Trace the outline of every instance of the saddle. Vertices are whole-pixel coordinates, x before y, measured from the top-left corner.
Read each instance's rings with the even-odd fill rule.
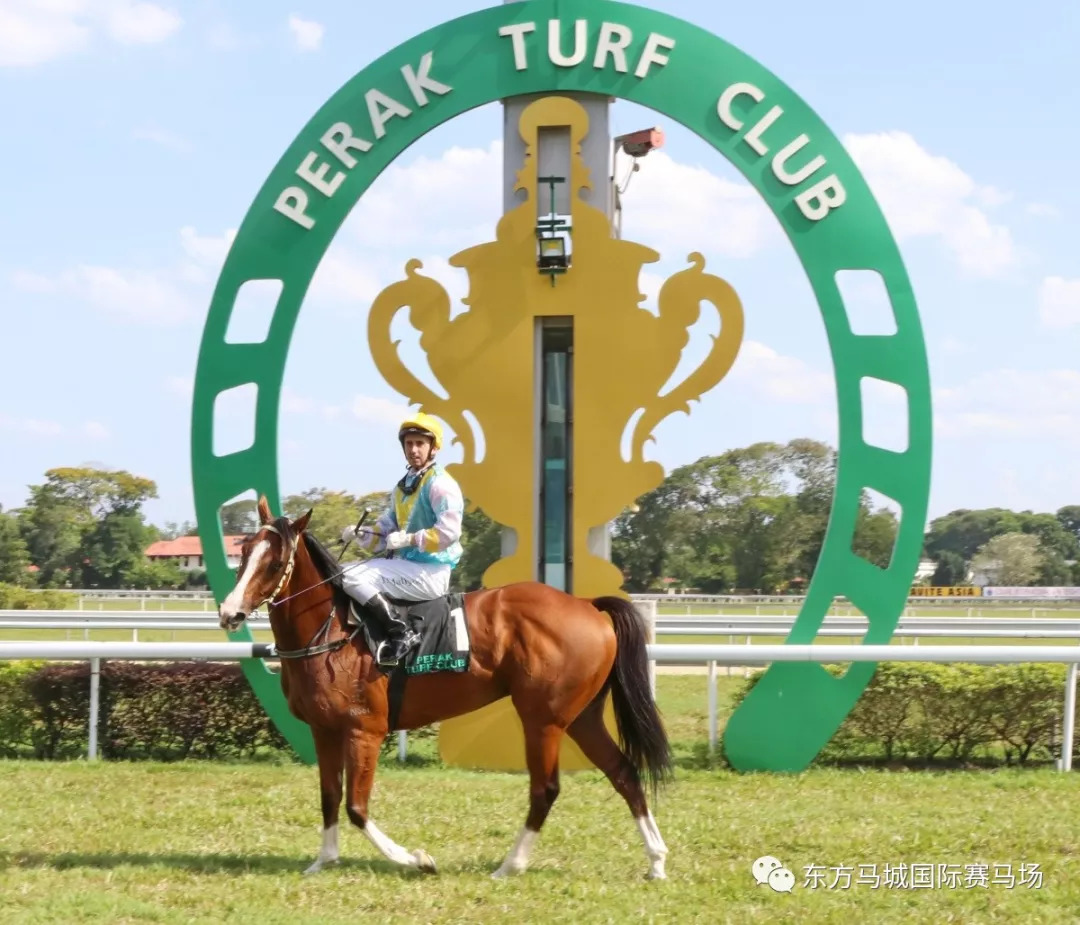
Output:
[[[446,595],[423,601],[405,600],[388,595],[383,595],[393,605],[412,631],[418,634],[420,640],[397,665],[389,670],[375,666],[389,677],[389,708],[390,730],[395,731],[407,677],[442,672],[460,673],[468,670],[470,661],[470,637],[465,616],[464,593],[452,592]],[[350,599],[347,623],[359,627],[369,651],[376,652],[379,644],[387,638],[387,633],[380,620]]]

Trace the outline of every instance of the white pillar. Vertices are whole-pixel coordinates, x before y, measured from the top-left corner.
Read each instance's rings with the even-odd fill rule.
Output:
[[[580,198],[605,211],[610,223],[613,215],[614,199],[611,177],[613,152],[610,128],[610,105],[613,99],[607,95],[566,92],[565,96],[572,98],[583,106],[589,118],[589,132],[582,144],[581,155],[589,171],[592,189],[583,191]],[[503,213],[509,212],[523,200],[512,191],[525,154],[525,145],[518,128],[521,113],[529,103],[545,94],[508,97],[503,102]],[[541,135],[537,153],[541,175],[550,174],[569,177],[569,134],[555,131]],[[536,538],[532,578],[542,580],[538,564],[543,555],[541,543],[542,513],[539,504],[542,446],[540,439],[540,416],[538,406],[535,413],[534,505],[534,519]],[[588,536],[588,552],[610,560],[610,523],[592,528]],[[555,187],[555,211],[568,212],[569,191],[564,183]],[[501,549],[503,557],[512,554],[517,547],[513,529],[503,528]],[[536,407],[540,402],[541,369],[536,368]],[[543,212],[547,211],[547,190],[539,190]],[[546,30],[533,36],[538,41],[547,42]],[[522,0],[503,0],[504,5]]]
[[[100,659],[95,657],[90,659],[90,693],[88,731],[88,760],[96,760],[98,756],[99,689],[100,685]]]

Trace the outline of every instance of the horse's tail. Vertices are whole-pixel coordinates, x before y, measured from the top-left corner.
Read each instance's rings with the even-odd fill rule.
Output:
[[[665,728],[653,698],[650,686],[646,626],[631,601],[616,596],[603,596],[591,600],[593,606],[609,614],[613,624],[617,642],[616,656],[610,681],[615,718],[621,746],[637,772],[648,780],[654,795],[658,786],[672,775],[672,756]]]

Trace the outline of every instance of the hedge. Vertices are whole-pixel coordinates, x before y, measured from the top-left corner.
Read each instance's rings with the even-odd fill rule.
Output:
[[[285,751],[288,746],[256,700],[238,665],[207,662],[179,662],[164,664],[106,661],[100,665],[98,751],[103,758],[163,760],[248,757],[267,751]],[[66,759],[87,755],[90,667],[88,662],[52,664],[25,662],[0,665],[0,756]]]
[[[1060,756],[1065,664],[980,665],[881,662],[859,701],[817,759],[817,763],[1048,763]],[[124,760],[230,759],[293,754],[256,699],[238,665],[200,661],[165,663],[106,661],[101,666],[98,740],[101,757]],[[89,663],[12,662],[0,664],[0,758],[68,759],[86,756],[89,707]],[[755,673],[734,693],[733,710],[762,675]],[[410,732],[410,740],[436,735],[434,727]],[[834,676],[843,673],[843,666],[822,666]],[[383,750],[393,749],[395,736],[388,736]]]
[[[867,762],[978,764],[1048,762],[1060,757],[1064,708],[1064,688],[1067,665],[1026,663],[991,665],[881,662],[862,696],[815,761],[820,764]],[[732,709],[741,701],[762,674],[753,674],[734,694]],[[827,664],[822,668],[838,677],[847,669]]]
[[[100,670],[98,729],[99,756],[106,759],[172,761],[190,759],[230,759],[272,756],[294,757],[292,750],[262,708],[237,664],[200,661],[157,663],[103,661]],[[30,758],[57,760],[85,757],[88,747],[90,663],[0,662],[0,663],[0,758]],[[436,735],[434,728],[410,731],[410,742]],[[396,736],[388,736],[382,748],[386,753],[396,747]]]
[[[79,598],[73,593],[55,589],[34,590],[11,584],[0,582],[0,610],[30,610],[34,609],[57,610],[75,607]]]

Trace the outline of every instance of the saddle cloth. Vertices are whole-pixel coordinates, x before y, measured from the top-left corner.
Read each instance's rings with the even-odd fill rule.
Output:
[[[464,610],[463,593],[454,592],[428,601],[405,601],[388,597],[400,609],[407,609],[406,620],[411,629],[420,635],[420,641],[390,673],[397,673],[402,669],[409,676],[439,672],[465,672],[469,665],[470,641]],[[369,613],[354,601],[350,601],[349,623],[361,626],[369,650],[374,653],[387,634],[380,620]]]

